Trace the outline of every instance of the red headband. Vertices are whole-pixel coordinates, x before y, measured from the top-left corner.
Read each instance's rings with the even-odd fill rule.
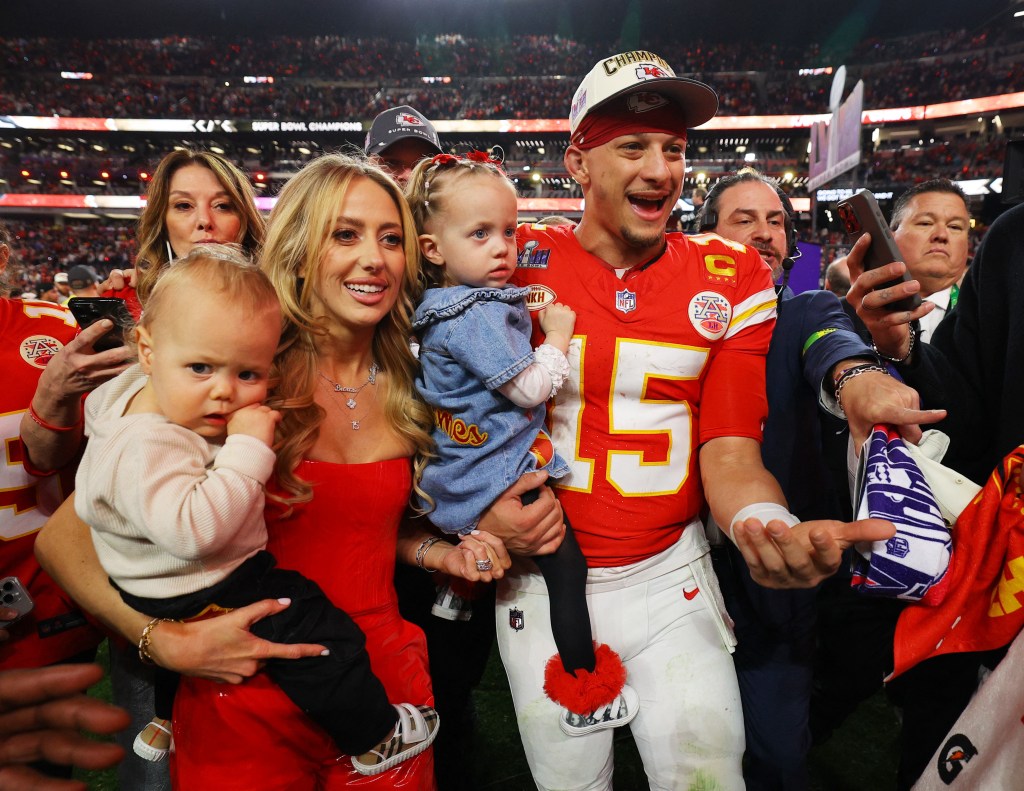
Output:
[[[436,155],[432,158],[430,167],[446,167],[454,165],[461,161],[470,161],[480,163],[487,163],[495,165],[500,170],[502,170],[503,159],[496,156],[490,151],[473,150],[462,156],[445,153],[441,153]]]
[[[620,136],[641,133],[661,133],[674,135],[686,140],[685,120],[675,103],[663,101],[650,109],[643,109],[644,104],[636,100],[646,94],[635,94],[623,100],[618,98],[609,105],[588,114],[581,122],[571,140],[572,144],[578,148],[585,150],[600,146]]]

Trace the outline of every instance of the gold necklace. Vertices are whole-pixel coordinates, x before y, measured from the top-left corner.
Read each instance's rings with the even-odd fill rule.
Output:
[[[350,410],[354,410],[358,406],[357,401],[358,394],[369,385],[376,385],[376,378],[381,368],[374,362],[370,364],[368,380],[357,387],[346,387],[335,381],[318,369],[319,376],[329,384],[333,392],[350,394],[344,404]],[[350,422],[352,430],[359,430],[361,418],[352,419],[351,417],[345,417]],[[338,404],[332,398],[332,403]]]

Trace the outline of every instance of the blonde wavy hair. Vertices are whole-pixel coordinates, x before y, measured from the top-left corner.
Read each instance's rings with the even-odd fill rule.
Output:
[[[432,416],[413,386],[418,364],[410,351],[411,322],[415,304],[421,292],[417,235],[412,217],[398,185],[382,170],[363,157],[329,153],[311,161],[286,183],[270,216],[266,241],[259,255],[260,266],[272,280],[281,302],[285,323],[277,365],[281,383],[268,403],[284,414],[278,429],[276,476],[279,484],[289,495],[280,499],[287,504],[309,501],[313,487],[294,472],[315,441],[326,413],[313,400],[317,379],[317,345],[329,334],[328,318],[313,314],[312,298],[321,279],[322,264],[339,207],[355,179],[368,179],[383,188],[400,213],[406,265],[400,295],[390,313],[377,325],[373,339],[373,358],[388,375],[389,386],[384,404],[385,416],[397,434],[413,446],[417,461],[430,456]]]
[[[136,234],[138,249],[135,265],[138,271],[137,293],[140,302],[144,305],[156,282],[170,261],[168,254],[169,242],[165,220],[168,208],[171,180],[176,172],[185,166],[196,165],[212,170],[242,220],[238,238],[230,241],[238,244],[250,255],[254,254],[262,242],[265,231],[265,221],[256,207],[254,190],[247,176],[228,160],[212,152],[196,149],[181,149],[169,153],[162,159],[154,172],[147,191],[147,204],[138,220]]]

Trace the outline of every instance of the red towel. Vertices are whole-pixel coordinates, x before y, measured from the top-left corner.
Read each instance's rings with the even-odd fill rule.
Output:
[[[960,515],[952,534],[953,547],[951,564],[947,574],[949,589],[944,601],[936,607],[908,606],[900,615],[894,641],[895,664],[893,678],[927,658],[946,653],[990,650],[1010,644],[1024,626],[1024,499],[1017,483],[1024,457],[1024,445],[1008,455],[977,496]]]

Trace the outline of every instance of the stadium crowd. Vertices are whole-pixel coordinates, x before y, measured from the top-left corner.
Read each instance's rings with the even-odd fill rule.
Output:
[[[594,48],[559,36],[520,36],[513,42],[450,36],[419,42],[327,36],[311,38],[274,37],[258,42],[246,39],[178,38],[160,41],[155,58],[151,40],[99,42],[42,39],[1,41],[8,56],[0,67],[0,114],[127,118],[150,117],[183,118],[206,117],[248,119],[369,118],[380,105],[412,104],[434,118],[549,118],[571,96],[572,87],[594,57]],[[817,45],[794,52],[732,44],[662,42],[660,48],[682,71],[717,87],[722,116],[827,112],[831,67],[846,63],[850,81],[865,80],[865,108],[883,108],[936,103],[1018,91],[1024,86],[1020,35],[1005,29],[986,35],[967,35],[963,30],[945,38],[939,52],[896,38],[862,45],[847,53],[823,53]],[[60,79],[60,73],[88,74],[90,79]],[[922,54],[908,56],[902,47]],[[901,55],[883,59],[886,52]]]

